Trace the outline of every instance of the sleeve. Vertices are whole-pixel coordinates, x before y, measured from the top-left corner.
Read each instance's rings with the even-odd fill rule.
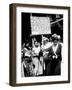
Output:
[[[62,59],[62,46],[63,45],[59,44],[59,48],[58,59],[59,60],[61,61]]]

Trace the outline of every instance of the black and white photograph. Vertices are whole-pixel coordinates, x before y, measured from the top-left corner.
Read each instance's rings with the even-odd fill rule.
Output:
[[[63,38],[63,15],[61,14],[42,14],[36,13],[38,14],[34,13],[21,13],[22,29],[21,27],[22,32],[21,33],[22,35],[21,40],[22,40],[21,47],[22,45],[21,50],[21,76],[24,77],[30,77],[47,76],[52,76],[61,75],[61,71],[62,57]]]
[[[14,4],[13,3],[11,11],[12,9],[11,15],[13,15],[13,18],[11,18],[11,34],[13,39],[11,43],[11,57],[12,55],[11,59],[10,63],[11,67],[11,71],[10,76],[12,77],[11,79],[11,83],[13,80],[13,84],[16,85],[33,85],[59,83],[66,83],[70,82],[70,9],[69,7],[55,6],[37,5],[18,4]]]

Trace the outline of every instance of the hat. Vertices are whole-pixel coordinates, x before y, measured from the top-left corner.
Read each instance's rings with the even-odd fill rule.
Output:
[[[58,39],[61,39],[60,35],[58,35]]]
[[[52,37],[53,41],[56,40],[60,39],[59,38],[57,34],[53,34]]]
[[[48,39],[48,38],[44,36],[43,37],[43,41],[49,40]]]

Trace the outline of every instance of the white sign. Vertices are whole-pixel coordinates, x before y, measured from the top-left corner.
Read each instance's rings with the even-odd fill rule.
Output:
[[[50,22],[50,18],[48,17],[41,17],[31,16],[31,25],[32,35],[36,35],[45,34],[51,34],[51,29]]]

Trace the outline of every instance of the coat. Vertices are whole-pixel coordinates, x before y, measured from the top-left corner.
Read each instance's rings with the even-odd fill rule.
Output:
[[[55,54],[51,45],[51,47],[47,49],[49,53],[48,55],[48,59],[51,60],[55,59],[52,57],[55,56],[57,55],[57,58],[54,58],[60,61],[62,60],[62,54],[61,56],[62,52],[61,54],[62,48],[61,44],[58,44],[58,46],[56,51]]]
[[[53,47],[54,46],[52,46],[46,50],[49,52],[48,55],[48,62],[46,70],[46,75],[60,75],[61,73],[61,66],[62,54],[61,56],[62,52],[61,54],[62,48],[61,44],[58,44],[58,46],[55,53],[54,54]]]

